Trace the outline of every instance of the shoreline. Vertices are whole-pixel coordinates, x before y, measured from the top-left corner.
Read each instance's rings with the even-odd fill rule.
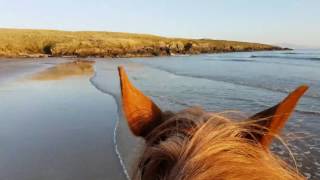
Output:
[[[114,58],[118,59],[127,58],[134,58],[155,57],[163,57],[190,56],[194,55],[213,54],[236,53],[245,52],[260,52],[281,51],[291,51],[295,49],[285,48],[271,48],[273,49],[269,49],[249,50],[229,51],[228,50],[222,51],[209,52],[201,53],[182,53],[162,54],[158,55],[152,54],[126,54],[114,56],[91,55],[85,56],[71,55],[63,56],[65,55],[57,56],[46,54],[25,54],[12,56],[8,55],[9,56],[4,56],[0,55],[0,61],[2,60],[23,59],[30,59],[35,58],[33,59],[52,58],[71,58],[69,59],[78,58]]]

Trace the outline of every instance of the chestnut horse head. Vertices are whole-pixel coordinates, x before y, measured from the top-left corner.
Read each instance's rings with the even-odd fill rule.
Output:
[[[297,170],[288,165],[278,157],[269,151],[269,147],[274,137],[278,135],[292,113],[298,101],[308,88],[304,85],[297,88],[278,104],[268,109],[262,111],[243,121],[235,121],[231,118],[227,118],[223,113],[212,113],[203,111],[201,108],[190,108],[177,113],[167,112],[162,112],[158,106],[149,98],[131,84],[123,67],[119,67],[122,101],[122,108],[126,119],[133,134],[145,139],[146,145],[137,165],[137,169],[133,177],[137,179],[147,180],[152,179],[168,179],[172,180],[181,179],[187,180],[192,179],[200,180],[215,179],[304,179]]]

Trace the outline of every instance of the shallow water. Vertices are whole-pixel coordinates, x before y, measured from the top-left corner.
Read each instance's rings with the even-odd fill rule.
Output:
[[[97,61],[97,75],[92,81],[94,85],[103,91],[111,94],[118,98],[120,91],[117,86],[117,77],[116,66],[120,64],[124,65],[130,77],[134,84],[153,99],[163,110],[180,110],[184,108],[199,105],[210,111],[217,111],[234,110],[243,112],[249,115],[253,114],[276,104],[290,92],[300,84],[307,84],[311,87],[308,92],[301,100],[292,118],[288,123],[284,131],[284,137],[288,142],[297,162],[299,169],[310,179],[320,179],[320,134],[318,130],[320,115],[320,51],[312,50],[298,50],[294,51],[234,53],[216,54],[182,57],[139,58],[116,61]],[[133,163],[132,159],[138,153],[132,153],[133,143],[125,143],[121,134],[128,134],[126,124],[122,120],[118,131],[120,135],[118,145],[125,165],[129,171]],[[271,149],[290,160],[287,150],[277,142]],[[103,80],[106,76],[111,76],[114,82]]]

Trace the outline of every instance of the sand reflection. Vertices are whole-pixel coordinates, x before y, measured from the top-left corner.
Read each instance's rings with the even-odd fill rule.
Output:
[[[31,77],[32,80],[59,80],[73,76],[89,76],[93,74],[94,72],[93,64],[95,63],[94,61],[82,60],[76,60],[76,61],[60,64],[57,65],[53,67],[47,69],[36,74]]]

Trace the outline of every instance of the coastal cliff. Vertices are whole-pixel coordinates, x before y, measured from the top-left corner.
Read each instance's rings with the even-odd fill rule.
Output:
[[[87,31],[75,32],[67,31],[45,30],[10,29],[0,29],[0,57],[46,57],[50,56],[57,57],[69,56],[78,57],[136,57],[159,56],[166,56],[184,54],[217,53],[224,52],[258,51],[279,50],[284,50],[285,48],[264,44],[243,42],[205,39],[196,39],[170,38],[152,35],[128,33],[110,32],[99,32]]]

